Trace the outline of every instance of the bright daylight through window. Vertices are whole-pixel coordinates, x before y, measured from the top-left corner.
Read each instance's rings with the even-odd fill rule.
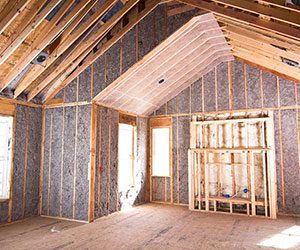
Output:
[[[170,144],[169,145],[170,129],[168,128],[153,128],[152,131],[152,175],[155,176],[169,176],[170,174],[169,160]]]
[[[1,116],[0,114],[0,199],[7,199],[9,198],[10,186],[10,176],[11,168],[12,148],[12,131],[13,117],[5,116]]]
[[[124,124],[119,124],[119,191],[125,190],[130,187],[134,186],[134,131],[134,127],[130,125]]]

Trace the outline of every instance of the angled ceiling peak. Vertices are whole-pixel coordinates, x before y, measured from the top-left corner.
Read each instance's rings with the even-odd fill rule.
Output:
[[[177,95],[183,90],[221,63],[233,60],[231,49],[226,40],[213,14],[208,13],[193,18],[162,43],[154,49],[106,88],[99,95],[95,97],[95,101],[99,104],[120,110],[140,115],[148,116],[162,105]]]

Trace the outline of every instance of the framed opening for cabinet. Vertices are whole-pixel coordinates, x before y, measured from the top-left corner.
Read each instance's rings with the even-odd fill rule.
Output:
[[[191,124],[191,134],[189,156],[189,209],[194,210],[242,214],[256,216],[264,216],[272,218],[276,218],[276,207],[277,201],[274,144],[274,134],[273,115],[271,111],[265,114],[260,114],[256,117],[252,117],[247,114],[234,117],[232,114],[227,117],[193,117]]]

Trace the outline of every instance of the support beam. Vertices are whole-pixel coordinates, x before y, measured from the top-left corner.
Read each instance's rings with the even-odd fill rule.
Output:
[[[54,83],[50,89],[47,92],[44,97],[45,102],[51,99],[57,93],[63,88],[66,86],[73,80],[98,58],[102,55],[117,42],[141,20],[153,10],[161,2],[158,0],[154,0],[156,1],[151,1],[147,7],[141,12],[138,14],[136,18],[131,21],[120,31],[113,37],[108,41],[102,45],[98,51],[93,54],[89,55],[86,59],[71,75],[67,76],[66,77],[64,81],[60,83]]]
[[[271,6],[264,5],[251,1],[226,0],[212,0],[212,1],[225,6],[229,6],[243,11],[257,15],[259,15],[265,18],[275,20],[281,22],[299,27],[300,27],[300,22],[299,13],[288,10],[283,8],[273,7],[269,7]]]
[[[225,8],[225,6],[220,6],[213,2],[209,2],[194,0],[177,0],[180,2],[205,10],[210,11],[216,15],[216,16],[220,16],[226,18],[239,22],[260,28],[279,34],[298,40],[300,40],[300,33],[298,29],[285,25],[267,20],[262,19],[245,12],[237,12],[236,10],[229,8]]]
[[[131,0],[126,4],[124,8],[119,11],[110,19],[96,32],[94,33],[84,41],[80,44],[72,54],[68,57],[64,63],[64,64],[59,65],[55,71],[50,74],[47,78],[48,83],[46,84],[44,80],[42,84],[46,85],[56,78],[62,73],[69,71],[69,66],[71,63],[73,67],[74,65],[73,61],[74,62],[78,56],[83,54],[86,50],[92,51],[94,46],[96,46],[98,42],[100,42],[109,31],[114,27],[117,22],[121,20],[121,18],[127,14],[127,12],[133,8],[139,0]],[[57,86],[61,84],[58,82],[53,85],[52,86],[47,93],[56,90]],[[80,63],[79,61],[78,64]]]
[[[254,54],[250,52],[246,50],[248,49],[239,48],[235,48],[233,51],[233,55],[238,58],[248,62],[253,65],[257,65],[255,66],[261,68],[266,68],[266,71],[268,71],[272,73],[289,79],[298,83],[300,82],[300,78],[299,80],[298,75],[299,74],[295,75],[296,74],[290,75],[290,71],[288,75],[283,66],[276,64],[274,64],[274,61],[270,60],[271,59],[263,55],[255,54]],[[260,64],[258,65],[252,63],[251,62],[257,62]],[[272,68],[269,66],[272,65]]]
[[[113,7],[117,0],[109,0],[100,8],[84,23],[76,30],[72,31],[67,37],[67,34],[63,33],[62,43],[58,45],[55,49],[49,56],[46,62],[46,65],[34,65],[28,74],[22,79],[14,94],[16,98],[18,96],[32,83],[47,69],[57,60],[59,56],[60,56],[80,37],[106,13],[109,9]],[[41,84],[34,88],[34,92],[42,89],[52,80],[52,74],[50,74]],[[94,5],[96,1],[92,1],[87,7]],[[30,94],[28,98],[28,102],[33,98]],[[68,28],[74,24],[72,23]],[[83,11],[84,14],[87,11]],[[73,21],[76,22],[76,20]],[[65,64],[65,62],[62,63]],[[47,80],[50,79],[50,81]]]
[[[46,5],[46,7],[37,15],[37,13],[46,1],[47,0],[43,0],[38,3],[39,4],[38,8],[32,11],[36,13],[29,13],[33,16],[35,15],[37,16],[24,26],[22,23],[16,29],[14,34],[10,37],[10,41],[7,44],[2,50],[0,54],[0,65],[4,63],[7,59],[31,33],[31,32],[35,30],[36,28],[47,16],[62,0],[56,0],[52,1]]]
[[[35,57],[63,31],[73,20],[78,14],[91,0],[83,0],[75,6],[68,16],[65,17],[60,23],[56,25],[59,19],[55,18],[55,21],[51,20],[49,24],[54,27],[50,31],[45,28],[45,32],[41,33],[30,47],[28,53],[24,53],[23,57],[19,61],[12,69],[8,75],[4,79],[1,83],[0,86],[1,91],[7,87],[13,79],[14,80]],[[56,16],[61,16],[59,15],[67,11],[74,1],[74,0],[70,1],[66,1]]]
[[[29,3],[32,0],[22,0],[18,1],[14,0],[16,1],[10,1],[10,2],[6,4],[5,8],[1,11],[0,16],[0,34],[8,27],[23,10]]]

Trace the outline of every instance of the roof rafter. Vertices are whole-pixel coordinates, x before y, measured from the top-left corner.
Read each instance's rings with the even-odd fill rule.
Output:
[[[60,23],[56,25],[57,21],[59,21],[58,17],[65,13],[74,2],[74,0],[70,1],[66,1],[65,3],[56,15],[54,19],[49,22],[49,25],[54,26],[50,31],[50,33],[46,26],[45,32],[41,33],[30,47],[29,52],[23,55],[22,59],[16,64],[10,72],[4,79],[0,86],[1,91],[8,86],[11,81],[15,79],[35,57],[63,31],[74,18],[78,15],[82,8],[84,8],[91,0],[84,0],[77,4],[72,10],[67,17],[64,18]]]
[[[300,27],[300,21],[299,14],[296,10],[296,12],[282,8],[275,7],[271,7],[263,4],[259,4],[251,1],[247,1],[227,0],[210,0],[212,1],[223,5],[228,6],[239,9],[240,10],[259,15],[263,16],[263,17],[275,20],[292,25],[299,27]]]
[[[104,37],[128,12],[130,10],[140,1],[138,0],[131,0],[110,19],[97,31],[90,36],[85,40],[80,43],[80,44],[70,56],[65,60],[64,64],[59,65],[56,70],[51,73],[47,78],[45,82],[45,80],[40,83],[45,86],[49,84],[50,82],[54,80],[61,74],[65,74],[70,71],[71,67],[76,68],[80,62],[79,61],[77,65],[73,63],[78,61],[76,59],[84,53],[86,53],[86,55],[93,50],[93,49]],[[29,96],[31,99],[31,92]],[[159,1],[153,1],[156,3]]]
[[[224,6],[216,5],[215,1],[210,2],[194,0],[177,0],[180,2],[202,9],[213,12],[217,16],[219,16],[237,21],[243,23],[263,29],[277,33],[300,41],[300,33],[298,29],[279,23],[277,23],[257,17],[245,12],[238,12],[234,9],[226,8]],[[226,5],[226,0],[221,0],[217,2],[219,3],[224,2],[224,5]],[[238,1],[236,4],[237,9],[238,4],[245,1]],[[295,15],[295,19],[297,19],[297,15]]]
[[[97,3],[98,0],[91,0],[88,5],[86,5],[83,9],[72,22],[63,32],[60,36],[59,39],[60,43],[55,47],[55,49],[69,38],[70,35],[80,23],[89,12]],[[73,43],[69,42],[68,44],[69,46]]]
[[[29,3],[32,0],[23,0],[15,1],[17,0],[13,1],[10,1],[1,12],[0,17],[0,34],[7,28],[22,11]]]
[[[84,23],[76,30],[70,33],[70,35],[62,34],[63,38],[61,43],[57,45],[57,46],[54,50],[49,56],[46,62],[45,61],[46,65],[40,66],[42,65],[34,65],[32,69],[30,70],[29,74],[22,79],[14,94],[16,98],[20,94],[34,81],[47,69],[56,61],[58,57],[62,55],[77,39],[82,35],[104,15],[118,0],[109,0],[102,6]],[[32,100],[31,96],[29,96],[29,100]],[[81,14],[85,13],[79,13],[81,18]],[[69,27],[73,25],[72,23]],[[44,80],[47,82],[47,79]],[[95,3],[96,1],[92,2]]]
[[[39,5],[37,9],[33,10],[32,16],[36,15],[32,20],[28,23],[24,25],[21,24],[17,29],[15,33],[10,37],[10,41],[2,50],[0,54],[0,65],[7,59],[30,34],[46,17],[62,0],[55,0],[48,3],[46,7],[37,15],[37,13],[42,6],[47,0],[43,0],[38,2]]]
[[[51,83],[51,88],[45,93],[44,100],[42,101],[46,102],[48,101],[57,94],[60,90],[66,86],[73,80],[89,66],[95,61],[118,41],[131,29],[141,20],[161,3],[163,3],[162,1],[158,0],[154,0],[149,3],[144,10],[139,13],[138,13],[137,17],[132,20],[128,24],[109,40],[100,47],[99,50],[94,53],[89,55],[82,64],[73,71],[70,75],[66,75],[64,80],[62,81],[55,81],[52,85]]]
[[[285,1],[287,0],[259,0],[260,3],[272,6],[274,6],[282,8],[289,10],[296,11],[300,13],[300,7],[287,2]]]

